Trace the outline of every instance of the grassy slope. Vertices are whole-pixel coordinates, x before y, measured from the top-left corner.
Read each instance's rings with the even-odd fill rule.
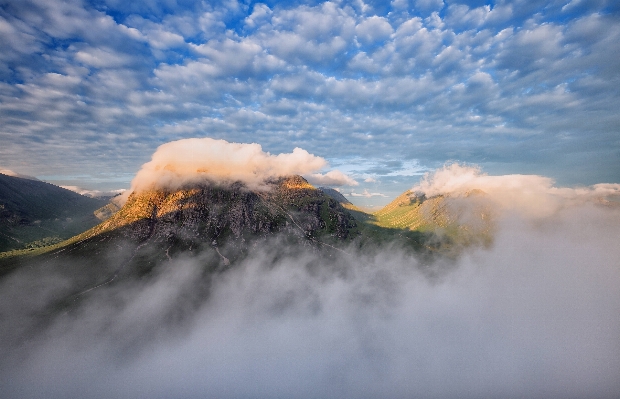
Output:
[[[44,182],[19,178],[0,174],[0,251],[22,248],[27,244],[36,241],[40,241],[40,245],[69,238],[97,224],[99,220],[92,213],[106,203],[103,201],[83,196],[68,190]]]

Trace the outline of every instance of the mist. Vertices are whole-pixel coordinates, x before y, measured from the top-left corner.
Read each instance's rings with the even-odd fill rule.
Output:
[[[333,397],[343,398],[412,397],[508,397],[613,398],[620,389],[620,212],[615,199],[618,184],[579,188],[555,188],[552,181],[540,176],[488,176],[462,166],[449,166],[428,177],[414,188],[429,195],[483,190],[484,195],[459,197],[459,201],[484,201],[494,207],[494,236],[491,246],[464,246],[457,258],[437,256],[430,261],[414,255],[395,244],[379,248],[350,246],[344,253],[326,255],[308,248],[286,248],[276,237],[240,263],[205,280],[204,269],[211,255],[184,254],[167,263],[154,278],[101,287],[83,298],[78,308],[53,319],[42,331],[22,339],[3,339],[0,366],[0,397],[111,397],[144,398]],[[61,276],[48,275],[44,283],[31,271],[22,271],[0,281],[1,331],[6,338],[17,319],[25,324],[45,307],[47,299],[67,287]],[[498,187],[513,187],[509,197]],[[446,177],[451,167],[453,179]]]
[[[415,193],[422,193],[428,197],[443,195],[454,197],[466,196],[475,190],[484,195],[484,200],[493,202],[493,208],[501,213],[506,212],[517,212],[522,217],[530,219],[541,219],[552,216],[560,210],[589,203],[606,203],[620,199],[620,184],[598,184],[586,187],[556,187],[552,179],[544,176],[536,175],[509,175],[491,176],[486,174],[478,166],[463,165],[456,163],[451,163],[431,173],[427,173],[419,183],[412,187],[411,191]]]

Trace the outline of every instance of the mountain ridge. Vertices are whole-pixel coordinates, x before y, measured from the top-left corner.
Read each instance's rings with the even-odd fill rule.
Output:
[[[26,244],[51,238],[58,240],[67,239],[95,225],[99,222],[93,213],[107,202],[83,196],[63,188],[41,181],[6,175],[0,173],[0,252],[8,250],[22,248]]]
[[[225,264],[245,255],[257,242],[277,235],[297,244],[332,247],[335,242],[350,242],[359,236],[357,221],[336,201],[311,185],[299,175],[268,181],[269,190],[252,191],[240,183],[222,186],[207,183],[193,185],[176,190],[150,190],[132,193],[122,208],[94,227],[61,243],[33,251],[25,251],[26,255],[56,256],[61,253],[86,258],[114,245],[135,254],[147,252],[156,262],[187,251],[200,251],[215,252]],[[19,256],[23,251],[13,254]]]

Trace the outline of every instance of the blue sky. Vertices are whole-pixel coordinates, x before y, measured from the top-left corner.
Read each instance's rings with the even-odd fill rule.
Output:
[[[360,185],[339,188],[360,205],[383,204],[418,181],[421,174],[451,161],[476,164],[491,174],[539,174],[553,177],[560,185],[585,185],[603,182],[620,183],[620,7],[616,1],[592,0],[469,2],[426,0],[303,2],[195,1],[47,0],[0,1],[0,167],[49,181],[95,189],[127,188],[132,177],[160,144],[189,137],[209,137],[237,142],[257,142],[274,155],[299,147],[328,160],[331,166],[354,177]]]

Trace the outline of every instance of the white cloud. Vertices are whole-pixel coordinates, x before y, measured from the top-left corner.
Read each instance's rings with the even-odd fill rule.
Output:
[[[366,189],[361,193],[357,193],[353,191],[346,195],[354,197],[364,197],[368,198],[373,197],[387,197],[386,195],[378,192],[370,192]]]
[[[93,198],[102,197],[111,197],[119,195],[125,193],[126,189],[109,190],[107,191],[95,190],[85,189],[81,187],[72,185],[61,185],[60,187],[77,193],[85,196]]]
[[[446,21],[449,25],[460,27],[477,27],[483,24],[490,15],[491,9],[489,5],[487,5],[471,9],[467,5],[459,4],[454,4],[449,6]]]
[[[407,159],[424,157],[424,163],[436,165],[448,159],[503,165],[518,171],[531,171],[525,164],[541,166],[540,172],[577,182],[618,181],[617,169],[603,167],[598,159],[616,160],[619,96],[612,82],[617,79],[620,30],[617,20],[594,1],[561,14],[559,8],[532,3],[525,7],[502,4],[492,7],[456,7],[440,12],[442,1],[410,1],[411,12],[385,12],[390,7],[364,10],[344,3],[327,2],[312,6],[283,3],[249,7],[239,3],[196,2],[121,4],[115,0],[96,10],[88,2],[26,1],[14,2],[0,18],[0,143],[0,156],[6,164],[19,164],[19,159],[30,159],[33,173],[63,163],[57,170],[68,170],[70,164],[95,174],[120,168],[129,175],[159,143],[196,135],[203,131],[238,142],[257,141],[276,151],[288,151],[289,143],[329,158],[362,156],[373,160],[386,154]],[[252,29],[232,24],[245,19]],[[97,155],[116,152],[118,159]]]
[[[352,178],[337,170],[333,170],[328,172],[324,174],[317,173],[303,176],[311,183],[316,186],[357,186],[359,183]]]
[[[173,32],[162,30],[164,29],[158,29],[147,32],[147,36],[151,46],[156,49],[167,49],[169,48],[183,46],[185,43],[183,36]]]
[[[173,255],[155,268],[148,279],[122,279],[117,285],[105,285],[77,301],[70,317],[45,312],[56,298],[72,294],[71,275],[66,279],[51,273],[60,268],[47,258],[47,267],[22,268],[0,282],[0,304],[3,332],[0,382],[7,397],[64,398],[87,392],[94,397],[149,397],[155,392],[173,392],[174,397],[336,397],[344,399],[366,397],[587,397],[614,398],[619,390],[620,336],[620,271],[618,267],[620,226],[619,208],[582,206],[535,224],[516,218],[501,221],[492,246],[465,248],[462,256],[422,258],[393,246],[379,249],[349,247],[346,255],[323,256],[311,247],[285,251],[281,242],[264,241],[246,259],[204,278],[211,257],[189,253]],[[48,317],[43,327],[37,314]],[[50,272],[42,282],[40,271]],[[23,331],[32,332],[24,343]],[[110,272],[119,265],[109,264]]]
[[[292,153],[286,153],[275,155],[263,151],[260,144],[230,143],[224,140],[216,140],[209,138],[194,138],[169,142],[158,147],[150,162],[145,163],[132,181],[131,191],[140,191],[154,189],[177,189],[189,184],[209,182],[220,184],[229,184],[239,181],[254,189],[264,189],[266,180],[283,176],[307,174],[323,168],[327,164],[324,159],[313,155],[300,148],[295,148]]]
[[[76,60],[82,63],[99,68],[106,68],[123,66],[131,63],[132,59],[126,55],[118,53],[113,50],[99,47],[101,48],[85,48],[76,52],[75,55]]]
[[[260,3],[256,3],[253,8],[252,14],[247,17],[244,21],[246,25],[250,28],[255,28],[258,24],[263,23],[268,20],[273,13],[271,9],[267,5]]]
[[[444,4],[443,0],[415,0],[415,8],[424,11],[437,11],[441,10],[444,6]]]
[[[391,2],[391,6],[395,9],[401,9],[406,10],[409,6],[409,1],[407,0],[392,0]]]
[[[581,3],[582,3],[582,0],[571,0],[561,8],[561,9],[562,12],[571,11],[569,10],[577,6]]]
[[[7,169],[0,169],[0,174],[3,174],[9,176],[21,178],[31,180],[36,180],[38,181],[39,179],[33,176],[31,176],[15,172],[11,170]]]
[[[355,28],[358,40],[360,40],[366,44],[373,44],[374,42],[384,40],[390,37],[393,32],[393,28],[392,27],[386,18],[375,16],[373,16],[364,20]]]
[[[601,184],[589,187],[573,188],[555,187],[553,180],[547,177],[536,175],[512,175],[490,176],[481,172],[478,167],[464,166],[454,163],[426,175],[411,191],[424,193],[428,197],[443,194],[462,196],[470,194],[475,190],[480,190],[503,210],[513,210],[534,218],[546,217],[555,214],[564,208],[582,204],[586,202],[605,202],[607,197],[620,198],[620,184]]]

